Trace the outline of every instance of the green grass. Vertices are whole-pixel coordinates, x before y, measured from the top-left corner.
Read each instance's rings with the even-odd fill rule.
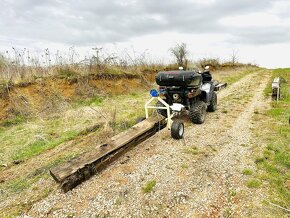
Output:
[[[68,67],[64,67],[66,68],[59,68],[58,70],[58,74],[60,78],[69,78],[76,77],[78,76],[78,72],[77,72],[73,70]]]
[[[30,157],[38,155],[43,152],[49,149],[51,149],[67,141],[71,140],[77,136],[79,134],[75,131],[69,131],[65,133],[60,137],[56,139],[49,141],[40,140],[33,143],[19,150],[12,158],[14,160],[25,160],[30,158]]]
[[[188,148],[184,151],[189,154],[196,155],[200,153],[198,150],[199,149],[195,146],[192,146]]]
[[[189,165],[185,163],[184,162],[181,166],[181,168],[185,169],[189,168]]]
[[[273,108],[267,111],[267,115],[274,117],[283,115],[284,111],[285,112],[283,108]]]
[[[273,70],[271,80],[264,91],[264,95],[267,97],[271,96],[271,84],[274,77],[282,77],[284,82],[281,86],[281,94],[282,98],[277,102],[273,101],[270,109],[265,113],[267,121],[262,128],[268,129],[267,137],[261,135],[264,139],[267,146],[260,152],[260,156],[256,158],[255,162],[260,172],[260,177],[264,180],[266,180],[270,187],[272,197],[274,202],[285,208],[290,208],[290,188],[288,184],[290,180],[290,149],[289,145],[290,131],[290,125],[287,123],[290,115],[290,96],[289,92],[290,76],[290,68],[287,69],[279,69]]]
[[[0,135],[1,135],[5,132],[5,128],[0,126]]]
[[[1,122],[0,125],[0,126],[5,127],[9,127],[20,124],[26,121],[26,118],[23,116],[19,115],[13,118],[7,119]]]
[[[263,93],[264,93],[264,96],[268,96],[271,95],[272,91],[272,85],[271,87],[272,82],[275,77],[279,77],[282,78],[281,90],[283,101],[288,102],[290,101],[289,94],[287,94],[287,90],[289,87],[290,78],[289,77],[290,72],[290,68],[282,68],[280,69],[276,69],[272,71],[271,81],[270,79],[268,83],[268,84]]]
[[[228,76],[224,78],[224,82],[228,83],[229,85],[234,83],[238,81],[247,75],[252,73],[257,71],[255,70],[257,69],[246,69],[248,70],[244,70],[236,72],[231,75]]]
[[[13,193],[19,193],[30,187],[37,181],[41,178],[42,175],[38,175],[31,178],[26,178],[28,177],[22,178],[18,178],[11,181],[7,184],[6,189]]]
[[[263,157],[256,157],[255,162],[257,164],[264,162],[265,158]]]
[[[137,118],[146,116],[145,115],[144,106],[145,101],[149,99],[147,92],[135,92],[128,94],[115,96],[105,100],[103,106],[113,115],[115,111],[115,120],[111,120],[110,126],[114,129],[115,133],[117,133],[125,130],[131,127],[136,124],[136,122]]]
[[[252,175],[253,173],[253,171],[249,169],[244,169],[242,172],[243,175]]]
[[[142,189],[144,193],[148,193],[152,191],[156,184],[156,180],[152,180],[152,181],[147,182],[143,188]]]
[[[94,97],[86,99],[81,99],[76,101],[75,105],[79,107],[82,106],[101,106],[103,102],[103,98],[99,96],[94,96]]]
[[[10,193],[19,193],[29,188],[36,182],[41,178],[49,177],[48,173],[50,168],[66,161],[70,160],[79,154],[73,153],[68,153],[54,160],[49,162],[44,166],[36,169],[27,175],[23,177],[14,179],[9,181],[8,183],[4,183],[3,185],[0,185],[0,188],[2,188]]]
[[[248,180],[246,184],[248,186],[246,187],[253,188],[259,188],[261,185],[262,184],[261,181],[260,181],[256,179],[250,179],[252,180]]]

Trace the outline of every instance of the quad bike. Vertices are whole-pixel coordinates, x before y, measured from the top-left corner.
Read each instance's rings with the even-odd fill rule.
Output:
[[[156,76],[156,82],[159,86],[159,92],[156,90],[151,90],[150,93],[152,98],[145,104],[146,120],[149,116],[148,109],[156,109],[158,114],[160,114],[166,118],[167,123],[167,127],[171,132],[171,136],[175,139],[179,139],[183,138],[184,130],[184,125],[182,121],[172,119],[183,111],[188,111],[191,121],[196,124],[201,124],[205,121],[206,111],[213,112],[217,109],[217,95],[215,91],[219,90],[221,87],[225,87],[228,84],[220,84],[217,82],[212,81],[212,77],[208,66],[202,72],[198,71],[184,71],[181,67],[179,70],[159,72]],[[157,99],[157,104],[153,106],[151,105],[154,99]]]
[[[198,71],[185,71],[181,69],[180,70],[159,72],[156,76],[156,82],[159,86],[159,90],[160,96],[169,106],[176,104],[181,104],[183,109],[189,111],[189,115],[192,122],[196,124],[202,124],[205,120],[206,115],[206,111],[213,112],[217,109],[217,95],[215,91],[215,84],[213,83],[211,74],[210,73],[208,65],[202,72]],[[159,113],[166,117],[168,116],[166,110],[162,109],[157,109],[158,113]],[[161,101],[158,101],[156,106],[161,107],[164,105]]]

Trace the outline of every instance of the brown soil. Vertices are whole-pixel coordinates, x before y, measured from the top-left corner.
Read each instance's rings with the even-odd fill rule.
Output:
[[[141,76],[135,75],[113,75],[109,76],[95,75],[88,75],[90,76],[71,79],[55,78],[37,79],[32,83],[21,83],[17,85],[11,85],[8,90],[4,85],[4,91],[0,98],[0,122],[8,118],[12,118],[16,115],[23,115],[25,116],[35,114],[51,112],[59,107],[58,102],[67,102],[69,103],[80,98],[89,98],[97,95],[101,96],[123,94],[129,91],[136,91],[147,86],[149,80],[151,83],[154,79],[154,74],[150,73],[147,73]]]

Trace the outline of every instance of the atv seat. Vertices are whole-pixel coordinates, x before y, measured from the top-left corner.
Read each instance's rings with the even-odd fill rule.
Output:
[[[202,73],[202,78],[203,82],[211,82],[212,80],[212,74],[211,76],[210,72],[207,71],[207,72]]]

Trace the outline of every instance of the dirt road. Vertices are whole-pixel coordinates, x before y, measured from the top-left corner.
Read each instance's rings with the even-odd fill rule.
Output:
[[[251,159],[252,131],[252,122],[251,118],[254,113],[265,109],[269,103],[263,98],[263,91],[270,77],[266,71],[261,70],[253,74],[248,75],[239,81],[233,84],[218,94],[218,110],[214,113],[207,113],[206,122],[202,125],[193,125],[185,116],[186,127],[185,140],[178,141],[171,139],[168,131],[164,130],[130,151],[126,155],[102,172],[68,193],[64,194],[59,190],[55,191],[46,198],[35,204],[27,214],[23,214],[24,217],[139,217],[240,217],[262,216],[268,212],[261,202],[267,195],[260,190],[248,188],[245,184],[249,177],[241,173],[245,169],[251,169],[255,172],[255,165]],[[156,185],[146,194],[142,188],[150,181],[155,181]]]

